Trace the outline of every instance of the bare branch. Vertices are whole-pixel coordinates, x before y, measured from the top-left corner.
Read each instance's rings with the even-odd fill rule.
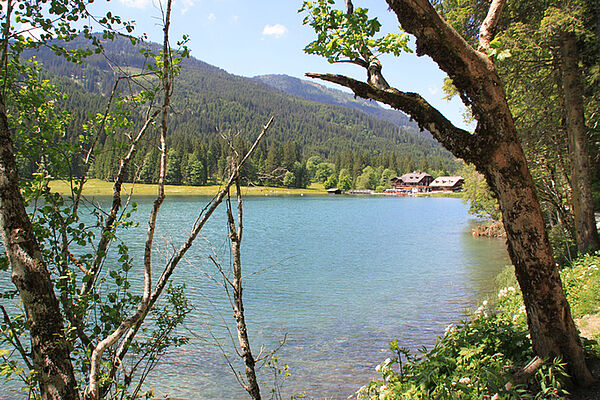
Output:
[[[263,348],[261,346],[261,350],[259,354],[256,359],[257,364],[258,363],[262,361],[266,361],[261,365],[260,364],[259,369],[263,367],[266,362],[267,359],[279,351],[285,344],[287,340],[287,333],[285,333],[283,338],[275,349],[264,355],[262,355]]]
[[[166,286],[177,265],[183,258],[191,246],[205,224],[228,193],[231,186],[237,177],[238,171],[232,171],[228,181],[218,194],[214,197],[200,213],[193,226],[192,231],[185,242],[176,253],[170,259],[164,269],[150,297],[146,312],[153,306]],[[127,333],[115,355],[115,360],[110,374],[111,378],[116,372],[116,367],[123,359],[127,353],[130,345],[133,339],[137,333],[145,317],[146,313],[140,316],[138,321]],[[275,119],[271,117],[258,136],[242,160],[237,166],[241,169],[250,156],[251,156]]]
[[[27,352],[19,340],[19,336],[16,331],[8,314],[4,306],[0,305],[0,309],[2,310],[4,321],[11,331],[13,337],[11,338],[7,336],[8,339],[11,343],[17,350],[20,354],[23,360],[29,369],[32,370],[34,369],[33,365],[30,360],[31,355]]]
[[[221,266],[216,260],[213,256],[209,256],[209,258],[217,268],[219,272],[220,272],[222,276],[227,282],[232,288],[233,286],[233,282],[229,279],[227,275],[223,270]]]
[[[260,389],[256,375],[256,362],[251,350],[244,313],[243,296],[241,253],[241,244],[243,232],[243,205],[241,193],[239,169],[235,164],[235,160],[232,160],[232,168],[233,172],[237,172],[235,181],[236,185],[237,203],[238,216],[237,221],[237,229],[234,219],[230,198],[228,196],[228,205],[227,212],[229,225],[233,262],[233,281],[234,305],[233,310],[236,323],[238,341],[242,360],[245,366],[245,371],[248,384],[244,387],[250,396],[255,400],[261,400]]]
[[[511,390],[515,385],[521,385],[527,383],[532,376],[544,365],[544,360],[538,356],[535,356],[527,365],[514,376],[513,382],[507,382],[504,387],[504,390],[507,391]],[[499,398],[497,393],[494,398]]]
[[[507,0],[492,0],[487,15],[480,28],[479,37],[479,50],[487,51],[491,49],[490,44],[493,38],[494,30],[499,21],[501,14]]]
[[[116,220],[117,214],[121,206],[121,189],[125,176],[126,171],[129,163],[134,156],[137,150],[137,145],[144,135],[151,124],[158,115],[161,110],[156,110],[146,121],[131,144],[127,155],[121,161],[115,182],[113,186],[113,198],[112,205],[104,225],[90,272],[90,277],[85,281],[80,290],[80,296],[84,296],[90,292],[94,284],[101,267],[102,263],[106,256],[107,249],[110,242],[110,234],[114,227],[114,223]]]
[[[129,329],[143,320],[151,306],[152,277],[151,264],[151,250],[155,229],[157,215],[165,196],[164,191],[164,185],[166,170],[166,146],[167,124],[171,91],[170,50],[168,42],[172,0],[168,0],[164,23],[162,84],[164,97],[161,109],[155,111],[146,122],[138,135],[134,140],[127,156],[123,159],[115,185],[113,195],[113,201],[114,217],[120,204],[120,196],[121,182],[124,176],[125,168],[135,153],[136,146],[151,122],[162,112],[161,147],[161,161],[158,188],[158,194],[151,212],[145,246],[144,261],[144,281],[142,299],[133,315],[123,321],[115,331],[98,343],[92,352],[88,385],[85,390],[85,398],[94,400],[99,398],[99,391],[98,382],[101,362],[104,351],[116,343]],[[100,256],[105,256],[105,249]],[[93,271],[96,275],[98,271]],[[92,281],[96,279],[88,279]]]

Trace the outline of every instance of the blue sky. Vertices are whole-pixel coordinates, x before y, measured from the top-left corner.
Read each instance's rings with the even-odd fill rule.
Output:
[[[365,80],[366,72],[358,66],[343,64],[330,64],[318,56],[305,54],[302,49],[314,38],[311,27],[302,25],[303,15],[297,12],[302,4],[302,0],[175,0],[172,16],[171,36],[173,43],[184,34],[191,36],[189,46],[194,57],[223,69],[233,74],[250,77],[265,74],[285,74],[303,79],[306,72],[338,73]],[[465,126],[462,115],[464,109],[458,98],[450,102],[443,99],[441,87],[445,76],[429,58],[417,57],[413,54],[404,54],[399,57],[385,55],[379,58],[383,64],[383,73],[389,83],[400,90],[417,92],[429,101],[457,125]],[[95,4],[99,13],[109,8],[113,13],[136,22],[138,33],[147,33],[150,40],[160,42],[162,38],[159,3],[155,0],[113,0],[109,2],[99,1]],[[354,0],[355,7],[369,7],[371,17],[377,16],[382,25],[382,33],[397,32],[399,28],[395,14],[388,11],[385,0]],[[339,7],[343,9],[343,1],[338,0]]]

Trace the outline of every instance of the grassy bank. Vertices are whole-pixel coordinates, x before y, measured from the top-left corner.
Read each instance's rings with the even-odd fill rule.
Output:
[[[261,187],[255,186],[243,187],[243,196],[272,196],[325,195],[327,194],[322,184],[312,184],[309,188],[305,189],[284,188],[274,187]],[[165,191],[168,196],[213,196],[223,187],[218,185],[200,186],[183,186],[165,185]],[[113,187],[113,183],[91,178],[84,186],[84,195],[89,196],[103,196],[112,195]],[[142,196],[151,196],[156,195],[157,185],[153,184],[137,184],[133,185],[127,183],[123,185],[124,192],[130,192],[133,187],[135,195]],[[50,186],[52,191],[65,195],[70,194],[70,187],[68,181],[51,181]]]
[[[322,183],[312,183],[308,188],[304,189],[261,186],[243,186],[243,196],[298,196],[302,195],[319,196],[328,195]],[[218,185],[198,186],[187,186],[165,185],[165,191],[168,196],[213,196],[223,187]],[[107,196],[112,195],[113,187],[113,183],[97,179],[92,179],[87,181],[84,187],[84,195],[89,196]],[[142,196],[152,196],[156,195],[157,185],[153,184],[133,184],[125,183],[122,188],[126,192],[130,192],[133,187],[135,195]],[[66,195],[70,194],[70,189],[69,182],[57,180],[50,182],[51,191]],[[461,198],[463,193],[438,192],[440,193],[430,193],[416,194],[421,197],[446,197]]]
[[[565,366],[560,359],[546,360],[526,384],[514,385],[514,376],[526,366],[534,357],[526,322],[525,308],[511,267],[498,277],[499,287],[498,293],[484,301],[472,314],[468,320],[456,326],[450,326],[432,349],[413,354],[392,341],[391,348],[393,355],[376,368],[382,377],[359,390],[359,399],[385,400],[402,399],[565,399],[568,393],[561,380],[565,375]],[[600,251],[594,255],[581,257],[571,266],[562,269],[561,275],[566,295],[583,337],[585,350],[589,357],[597,359],[600,351],[597,341],[600,337]]]

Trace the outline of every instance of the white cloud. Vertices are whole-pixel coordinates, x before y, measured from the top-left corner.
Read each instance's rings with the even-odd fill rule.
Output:
[[[151,5],[153,1],[151,0],[119,0],[122,4],[128,7],[141,9],[145,9],[147,6]]]
[[[287,33],[288,29],[283,25],[279,24],[271,25],[267,24],[264,28],[262,34],[266,36],[268,35],[273,36],[277,37],[275,38],[279,38],[282,36]]]
[[[236,23],[239,21],[239,16],[235,15],[232,17],[233,22]]]
[[[187,13],[191,7],[193,7],[195,2],[193,1],[195,0],[182,0],[180,3],[182,4],[180,12],[183,15]]]
[[[431,95],[434,95],[438,93],[439,89],[438,87],[428,87],[428,90]]]
[[[21,23],[18,29],[18,31],[22,36],[26,38],[30,38],[35,41],[41,40],[40,39],[41,35],[48,32],[39,27],[35,27],[32,25],[28,23]]]
[[[211,21],[211,22],[216,20],[217,18],[214,13],[210,13],[208,16],[208,20]]]

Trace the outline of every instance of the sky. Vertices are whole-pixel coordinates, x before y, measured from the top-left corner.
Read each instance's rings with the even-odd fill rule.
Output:
[[[190,37],[189,47],[192,56],[236,75],[250,77],[267,74],[284,74],[303,79],[306,72],[335,73],[347,75],[365,81],[367,72],[359,66],[345,64],[330,64],[320,56],[304,54],[303,48],[315,38],[312,28],[301,23],[305,15],[297,13],[303,4],[301,0],[176,0],[173,4],[171,38],[173,44],[185,34]],[[379,57],[383,65],[383,74],[390,85],[402,91],[418,92],[455,124],[464,128],[470,128],[463,121],[464,108],[459,99],[445,100],[441,88],[445,75],[429,57],[418,57],[413,53],[397,57],[386,55]],[[100,14],[109,10],[125,19],[135,21],[137,34],[146,33],[151,41],[162,42],[161,8],[157,0],[113,0],[95,2],[93,12]],[[354,6],[368,8],[370,17],[376,16],[382,24],[382,34],[399,31],[398,22],[394,13],[389,11],[385,0],[353,0]],[[343,1],[337,0],[337,8],[344,9]]]

